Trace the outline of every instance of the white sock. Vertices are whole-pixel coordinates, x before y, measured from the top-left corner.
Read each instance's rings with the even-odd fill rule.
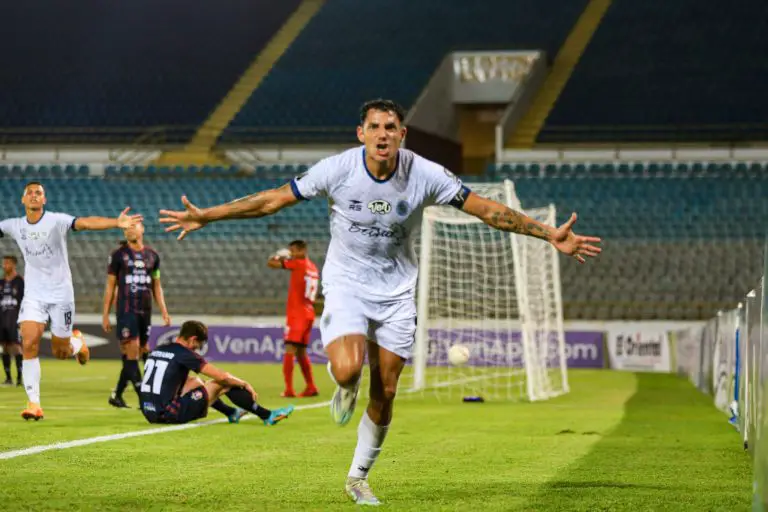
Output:
[[[78,353],[79,353],[83,345],[83,341],[80,337],[72,336],[70,338],[70,344],[72,349],[73,355],[73,356]]]
[[[23,381],[29,401],[38,404],[40,403],[40,386],[41,370],[39,358],[35,358],[31,359],[23,359],[22,370]]]
[[[381,451],[381,447],[386,436],[389,426],[380,426],[375,424],[369,417],[367,411],[362,416],[358,429],[358,441],[348,476],[356,478],[367,478],[368,474]]]

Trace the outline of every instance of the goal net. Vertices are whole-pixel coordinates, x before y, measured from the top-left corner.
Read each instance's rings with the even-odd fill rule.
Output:
[[[418,295],[418,323],[412,365],[404,374],[403,384],[412,391],[430,393],[447,398],[478,396],[485,400],[543,400],[568,391],[558,260],[557,252],[548,244],[540,240],[492,229],[477,219],[451,207],[436,206],[427,208],[424,214],[419,242],[420,268]],[[520,210],[521,206],[510,181],[491,184],[472,184],[473,192]],[[457,367],[449,362],[449,350],[454,344],[469,348],[469,361]],[[526,210],[527,215],[550,224],[555,223],[555,207]]]

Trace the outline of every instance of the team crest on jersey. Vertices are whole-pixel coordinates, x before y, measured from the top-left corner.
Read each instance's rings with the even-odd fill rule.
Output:
[[[203,398],[203,394],[202,391],[198,390],[194,390],[191,395],[191,399],[197,401],[201,400]]]
[[[382,200],[374,200],[369,202],[367,206],[370,211],[374,214],[380,214],[382,215],[390,213],[392,208],[390,203],[386,201]]]
[[[399,201],[396,207],[396,213],[400,216],[405,216],[408,214],[409,210],[409,206],[407,202],[408,201],[402,200],[400,201]]]

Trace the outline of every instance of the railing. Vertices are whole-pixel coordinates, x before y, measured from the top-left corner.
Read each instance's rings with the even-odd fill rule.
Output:
[[[613,143],[617,141],[636,142],[650,142],[666,144],[670,143],[699,142],[721,142],[726,143],[760,141],[768,141],[768,123],[743,124],[641,125],[580,125],[558,126],[545,125],[538,137],[538,142],[563,144],[604,142]]]
[[[675,332],[675,341],[678,373],[689,378],[701,391],[713,396],[715,405],[729,416],[729,421],[739,430],[744,448],[748,450],[754,462],[753,485],[754,492],[753,511],[768,511],[768,287],[764,281],[768,273],[768,247],[766,247],[764,274],[756,288],[748,293],[738,308],[721,312],[703,325]]]

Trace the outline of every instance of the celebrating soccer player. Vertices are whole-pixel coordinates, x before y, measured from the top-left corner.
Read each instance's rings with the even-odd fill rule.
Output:
[[[288,253],[279,253],[271,257],[267,263],[270,268],[290,270],[291,274],[286,309],[285,348],[286,352],[283,358],[283,372],[285,383],[285,389],[281,396],[286,397],[296,397],[293,387],[293,376],[294,356],[298,362],[305,380],[306,387],[298,397],[311,397],[320,394],[313,380],[311,363],[306,349],[310,341],[310,335],[315,317],[314,304],[318,291],[319,277],[317,268],[307,255],[307,243],[301,240],[293,240],[288,247]]]
[[[242,415],[240,411],[226,405],[219,399],[224,394],[243,411],[255,414],[267,425],[273,425],[287,418],[293,411],[293,406],[272,410],[261,407],[257,402],[257,395],[250,384],[206,362],[204,358],[195,352],[203,348],[207,341],[208,329],[202,322],[188,321],[183,324],[175,341],[158,347],[149,354],[140,388],[140,408],[149,423],[164,423],[181,424],[205,417],[210,405],[236,423]],[[214,379],[205,383],[196,376],[189,377],[189,370]]]
[[[10,236],[16,241],[24,257],[27,283],[19,314],[19,320],[23,345],[23,382],[30,402],[21,414],[24,419],[41,420],[44,415],[40,403],[40,387],[41,371],[38,355],[40,342],[47,322],[50,321],[53,355],[60,359],[66,359],[74,356],[81,365],[89,360],[89,351],[80,332],[72,329],[75,318],[74,292],[67,250],[67,235],[69,231],[102,230],[119,228],[126,229],[142,221],[141,215],[129,215],[127,207],[117,218],[93,217],[76,218],[67,214],[45,211],[46,198],[45,191],[40,182],[30,182],[25,186],[21,200],[25,208],[25,216],[0,221],[0,236]]]
[[[107,278],[104,296],[102,326],[106,333],[112,330],[109,316],[114,296],[117,295],[116,312],[116,331],[122,354],[122,366],[117,385],[108,401],[110,405],[120,408],[128,407],[122,396],[129,381],[138,395],[141,380],[138,361],[140,353],[144,355],[146,360],[147,344],[151,326],[152,300],[153,295],[160,309],[164,325],[169,326],[171,321],[167,308],[160,279],[160,256],[155,250],[144,244],[144,226],[142,222],[124,230],[125,242],[111,254],[107,270]]]
[[[3,347],[3,365],[6,377],[4,385],[13,386],[11,375],[11,356],[14,356],[17,370],[17,386],[22,386],[22,359],[18,329],[18,322],[19,310],[24,294],[24,280],[17,272],[17,258],[11,254],[3,257],[3,267],[4,275],[0,283],[0,343]]]
[[[374,100],[362,106],[357,134],[362,146],[322,160],[305,173],[280,188],[261,192],[215,207],[200,209],[183,196],[184,211],[161,210],[161,222],[169,224],[168,231],[180,230],[179,239],[209,223],[229,219],[255,218],[273,214],[286,207],[319,196],[327,197],[331,206],[331,239],[322,278],[325,305],[320,324],[322,340],[328,354],[330,373],[338,385],[331,404],[332,415],[337,424],[347,424],[353,415],[366,349],[368,354],[371,381],[369,402],[358,429],[358,440],[346,484],[346,492],[357,504],[379,504],[366,479],[379,454],[390,424],[398,379],[414,343],[416,324],[415,290],[418,270],[416,255],[411,243],[413,233],[418,231],[424,209],[430,205],[450,205],[480,219],[493,228],[539,238],[581,262],[600,253],[599,238],[580,236],[573,232],[576,214],[560,227],[546,225],[501,204],[472,193],[457,177],[442,166],[400,147],[406,133],[403,110],[392,101]]]

